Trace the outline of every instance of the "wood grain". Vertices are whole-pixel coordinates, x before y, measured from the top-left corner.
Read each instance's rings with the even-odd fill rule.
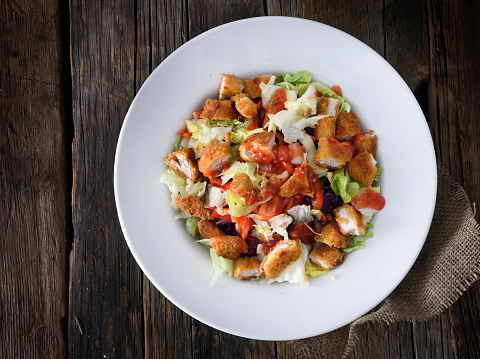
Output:
[[[0,2],[0,195],[2,199],[0,209],[0,358],[62,358],[66,356],[66,341],[63,330],[67,309],[67,275],[66,256],[68,244],[69,198],[68,171],[65,98],[66,88],[63,82],[65,75],[64,41],[62,37],[60,17],[64,10],[58,1],[28,1]]]

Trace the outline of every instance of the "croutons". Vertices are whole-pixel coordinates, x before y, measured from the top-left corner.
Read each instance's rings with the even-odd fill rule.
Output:
[[[320,166],[329,168],[334,169],[338,169],[342,167],[349,161],[352,159],[354,151],[353,145],[349,142],[340,142],[333,138],[318,138],[318,148],[315,155],[315,163]]]
[[[268,83],[270,79],[273,75],[264,75],[261,77],[256,76],[252,78],[253,79],[243,81],[243,93],[245,93],[250,99],[254,99],[260,97],[261,97],[261,91],[260,86],[259,88],[260,83]]]
[[[231,156],[230,145],[226,142],[215,140],[209,144],[205,150],[201,155],[198,164],[199,169],[205,176],[210,177],[216,177],[222,173],[230,167],[230,160]]]
[[[257,106],[253,101],[244,94],[240,94],[233,97],[232,96],[232,101],[234,101],[236,110],[244,117],[249,119],[254,118],[257,114],[258,111]]]
[[[275,144],[275,135],[271,132],[259,132],[261,133],[256,133],[249,136],[242,142],[239,149],[240,157],[244,160],[250,162],[255,162],[259,164],[264,165],[271,163],[275,158],[275,154],[273,148]]]
[[[200,234],[202,238],[206,238],[208,239],[214,237],[224,236],[226,234],[212,221],[203,219],[198,222],[198,227]]]
[[[319,107],[318,114],[321,115],[326,115],[330,117],[332,117],[336,119],[339,113],[339,101],[338,99],[322,97],[321,98],[319,102]],[[332,136],[327,136],[330,137],[334,137]]]
[[[200,119],[215,120],[228,120],[240,117],[238,113],[234,107],[232,107],[232,101],[228,100],[224,101],[221,101],[213,99],[208,99],[204,105],[204,109],[200,115]]]
[[[280,197],[289,197],[293,196],[297,194],[302,194],[306,195],[313,196],[314,189],[312,185],[314,180],[317,178],[313,169],[304,163],[299,167],[295,168],[294,172],[286,182],[281,185],[280,190]]]
[[[248,258],[246,257],[241,257],[236,259],[234,263],[234,277],[240,280],[253,279],[257,279],[264,275],[260,267],[260,264],[257,258],[253,257]]]
[[[359,190],[357,194],[351,201],[351,203],[357,211],[359,211],[361,214],[369,217],[377,213],[378,211],[383,209],[385,205],[385,199],[381,194],[376,192],[372,189],[368,188],[364,188]]]
[[[286,241],[280,240],[276,245],[264,258],[261,264],[261,267],[264,272],[267,279],[272,279],[276,277],[289,265],[294,262],[300,257],[301,253],[301,249],[295,241],[291,240]]]
[[[243,88],[242,81],[234,75],[228,75],[222,74],[222,78],[220,87],[219,92],[219,100],[230,100],[234,96],[241,93]]]
[[[357,236],[361,235],[365,233],[365,227],[362,221],[361,214],[352,206],[348,204],[344,204],[334,210],[334,213],[336,221],[342,234],[348,236],[354,235]]]
[[[239,258],[241,254],[248,252],[248,246],[246,242],[241,238],[237,236],[222,235],[224,236],[210,237],[211,244],[217,255],[227,259],[235,259]]]
[[[346,246],[347,237],[341,233],[339,228],[336,222],[330,222],[322,228],[320,234],[315,236],[315,241],[324,243],[338,248],[342,248]]]
[[[356,156],[349,162],[347,164],[347,168],[349,175],[359,182],[367,187],[371,186],[374,180],[377,171],[376,162],[372,155],[367,152],[362,152]]]
[[[246,197],[247,195],[251,194],[254,188],[252,181],[249,176],[245,173],[238,173],[233,176],[233,180],[230,184],[229,189],[237,194],[242,197]]]
[[[193,182],[197,182],[202,176],[198,168],[197,162],[195,158],[195,153],[193,149],[187,147],[176,151],[173,151],[166,156],[164,158],[165,163],[172,169],[185,179],[189,179]]]
[[[318,124],[315,127],[315,128],[314,132],[317,139],[324,138],[335,138],[336,120],[334,117],[325,117],[318,120]]]
[[[360,125],[357,117],[354,113],[350,112],[343,112],[338,114],[336,126],[336,138],[342,141],[350,141],[354,136],[360,132]]]
[[[204,204],[201,198],[193,195],[189,195],[181,198],[176,197],[175,201],[179,209],[183,210],[185,212],[190,215],[201,218],[209,220],[213,220],[212,213],[214,212],[204,207]]]
[[[323,269],[328,270],[336,267],[342,264],[345,258],[345,254],[339,251],[339,250],[324,243],[320,243],[309,255],[310,261],[314,263]]]
[[[365,151],[369,153],[373,156],[375,156],[376,152],[377,136],[370,133],[365,134],[364,132],[360,132],[359,134],[355,135],[353,139],[353,142],[355,149],[354,157],[360,153]]]

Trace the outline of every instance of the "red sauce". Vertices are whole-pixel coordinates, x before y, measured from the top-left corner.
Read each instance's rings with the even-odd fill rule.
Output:
[[[216,177],[223,173],[225,171],[230,167],[230,160],[228,160],[223,162],[216,168],[216,169],[207,173],[206,176],[211,177]]]
[[[286,89],[282,88],[280,88],[275,91],[272,96],[269,103],[266,108],[266,112],[270,114],[275,114],[280,111],[285,109],[285,108],[284,104],[287,99],[287,94]]]
[[[273,235],[273,237],[275,238],[269,241],[261,243],[263,244],[262,250],[263,249],[264,254],[267,255],[270,251],[271,249],[275,247],[277,243],[280,239],[276,239],[275,236],[276,234]],[[282,240],[284,238],[280,236]]]
[[[266,165],[270,163],[275,159],[275,155],[274,151],[265,145],[252,142],[243,142],[242,145],[246,151],[250,152],[250,158],[255,162],[261,165]]]
[[[344,154],[348,154],[347,153],[353,157],[354,151],[354,147],[353,143],[349,141],[341,142],[340,142],[334,138],[328,138],[327,140],[329,144],[337,150],[343,152]]]
[[[369,208],[377,210],[382,210],[385,205],[385,201],[384,197],[380,194],[368,188],[369,189],[363,189],[359,191],[357,195],[352,199],[351,204],[358,210],[365,208]]]
[[[354,154],[355,156],[364,150],[362,144],[365,139],[366,135],[365,132],[361,131],[358,134],[353,137],[353,144],[355,153]]]
[[[288,232],[289,234],[289,238],[295,240],[301,240],[303,244],[308,244],[312,242],[314,240],[315,234],[309,229],[305,223],[301,222],[299,223],[293,224]]]

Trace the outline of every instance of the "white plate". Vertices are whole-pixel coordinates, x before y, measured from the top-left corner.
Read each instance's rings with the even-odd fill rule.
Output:
[[[433,214],[436,192],[436,161],[430,133],[422,112],[409,88],[393,68],[372,49],[349,35],[331,27],[316,22],[286,17],[261,17],[234,22],[213,29],[193,39],[172,53],[150,76],[144,84],[130,107],[121,131],[115,161],[115,196],[121,225],[128,244],[139,265],[155,286],[172,302],[191,316],[217,329],[243,337],[267,340],[289,340],[309,337],[334,330],[356,319],[381,302],[401,281],[414,263],[427,235]],[[314,79],[329,85],[339,85],[365,130],[373,129],[378,136],[377,160],[385,169],[380,180],[387,207],[374,218],[374,238],[366,240],[365,248],[348,254],[343,265],[324,276],[311,279],[309,287],[285,283],[264,286],[254,281],[240,281],[223,275],[215,288],[209,286],[214,273],[207,248],[195,243],[185,230],[182,220],[174,221],[168,188],[158,181],[166,167],[162,158],[170,152],[177,137],[176,132],[184,126],[184,120],[190,119],[193,111],[200,110],[206,98],[217,96],[221,73],[234,74],[243,79],[249,78],[253,75],[291,73],[303,69],[313,72]]]

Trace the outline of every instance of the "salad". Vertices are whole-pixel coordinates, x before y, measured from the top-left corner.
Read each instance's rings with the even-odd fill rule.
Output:
[[[161,181],[167,185],[171,193],[171,206],[177,210],[176,219],[184,219],[187,231],[201,244],[209,247],[215,273],[212,282],[214,286],[220,274],[227,273],[240,280],[252,279],[267,284],[286,281],[308,285],[308,278],[323,275],[342,264],[348,252],[364,247],[364,240],[373,237],[371,220],[373,215],[384,207],[385,202],[376,183],[382,169],[375,160],[377,137],[372,131],[361,131],[359,120],[343,97],[341,88],[337,86],[331,88],[317,81],[312,81],[312,75],[304,70],[293,74],[255,76],[243,81],[233,75],[222,75],[218,99],[207,99],[203,110],[193,113],[192,119],[186,120],[186,128],[178,132],[179,136],[172,151],[164,159],[169,168],[162,174]]]

